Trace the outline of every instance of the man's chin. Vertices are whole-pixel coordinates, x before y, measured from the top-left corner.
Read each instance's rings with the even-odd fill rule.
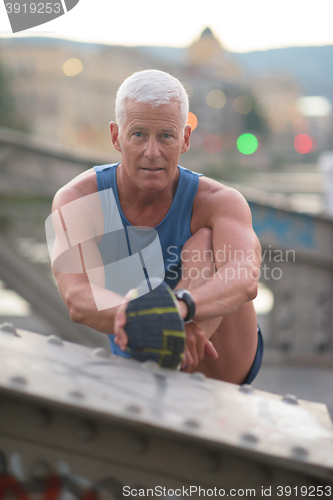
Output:
[[[168,184],[171,181],[167,181],[164,177],[164,179],[158,179],[156,175],[156,179],[151,179],[153,178],[143,180],[141,179],[138,185],[143,191],[150,192],[154,192],[163,190]]]

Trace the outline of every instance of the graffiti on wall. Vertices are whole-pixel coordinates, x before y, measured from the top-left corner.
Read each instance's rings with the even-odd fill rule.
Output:
[[[316,247],[315,228],[315,219],[309,215],[293,212],[289,212],[272,207],[258,205],[257,203],[250,203],[253,220],[253,227],[259,239],[265,238],[265,236],[269,237],[271,242],[284,247],[309,249]]]

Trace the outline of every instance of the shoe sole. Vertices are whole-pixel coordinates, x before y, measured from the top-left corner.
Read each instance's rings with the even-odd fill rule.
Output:
[[[129,302],[126,311],[127,321],[124,329],[128,337],[128,343],[127,350],[132,358],[142,362],[150,360],[154,361],[163,367],[175,369],[180,365],[183,357],[185,346],[185,329],[183,320],[178,311],[176,304],[176,299],[171,289],[166,283],[162,282],[159,286],[150,292]]]

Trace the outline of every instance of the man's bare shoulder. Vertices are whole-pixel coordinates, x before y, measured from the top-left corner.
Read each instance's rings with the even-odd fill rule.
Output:
[[[97,192],[98,191],[96,175],[96,171],[92,168],[80,174],[65,185],[57,192],[54,198],[53,203],[53,210],[58,208],[74,200]]]
[[[200,177],[198,190],[193,205],[193,217],[192,217],[195,228],[205,227],[209,226],[208,221],[216,216],[221,217],[230,217],[238,219],[246,219],[251,218],[251,214],[249,206],[244,197],[235,189],[204,176]]]

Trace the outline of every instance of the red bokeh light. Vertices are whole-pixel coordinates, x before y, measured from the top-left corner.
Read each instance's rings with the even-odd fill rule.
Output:
[[[191,112],[189,112],[188,115],[188,119],[187,124],[191,125],[191,129],[192,131],[196,128],[198,124],[198,120],[195,114]]]
[[[309,136],[305,134],[300,134],[296,136],[294,140],[294,144],[295,150],[301,154],[305,154],[311,152],[315,149],[316,145],[316,141],[312,138]]]

